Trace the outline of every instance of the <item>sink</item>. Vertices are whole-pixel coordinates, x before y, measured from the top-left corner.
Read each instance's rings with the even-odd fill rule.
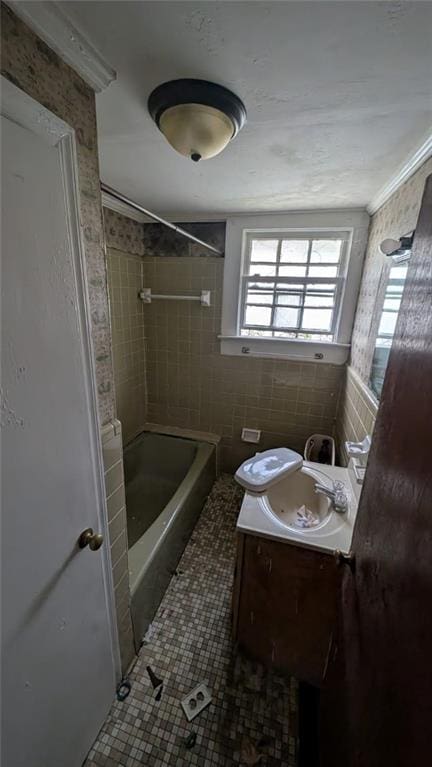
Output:
[[[279,524],[288,529],[305,535],[309,535],[323,528],[328,522],[333,513],[330,501],[323,495],[315,493],[315,486],[317,482],[332,488],[332,480],[323,472],[303,466],[303,468],[288,476],[268,489],[265,495],[260,496],[258,500],[263,511],[274,519]]]
[[[285,477],[271,487],[262,495],[246,492],[244,496],[237,523],[237,530],[241,533],[264,537],[289,544],[329,553],[339,550],[345,553],[350,551],[352,536],[357,510],[357,500],[348,469],[342,467],[318,464],[314,462],[304,461],[302,468]],[[334,481],[342,482],[348,498],[348,511],[343,514],[335,512],[326,496],[315,493],[315,483],[319,483],[331,487]],[[310,527],[303,527],[298,513],[304,505],[311,512],[316,523]]]

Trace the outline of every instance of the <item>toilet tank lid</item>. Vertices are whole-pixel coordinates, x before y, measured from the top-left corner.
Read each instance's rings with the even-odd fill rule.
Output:
[[[270,487],[281,480],[284,477],[300,469],[303,464],[302,456],[296,452],[287,448],[282,447],[267,450],[257,454],[253,457],[244,461],[235,474],[235,478],[238,483],[248,491],[257,494],[263,493]]]

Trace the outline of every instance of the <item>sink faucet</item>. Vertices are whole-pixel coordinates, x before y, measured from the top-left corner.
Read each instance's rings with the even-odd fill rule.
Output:
[[[331,488],[318,482],[315,485],[315,493],[325,495],[331,502],[331,504],[335,512],[342,514],[348,512],[348,498],[345,492],[345,485],[341,482],[333,481],[333,487]]]

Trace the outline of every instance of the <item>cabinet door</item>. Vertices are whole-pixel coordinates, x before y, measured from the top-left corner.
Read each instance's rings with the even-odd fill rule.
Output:
[[[338,587],[339,573],[332,556],[247,535],[245,538],[237,638],[241,647],[250,655],[267,666],[291,673],[302,680],[321,686],[324,677],[336,619],[336,592]]]

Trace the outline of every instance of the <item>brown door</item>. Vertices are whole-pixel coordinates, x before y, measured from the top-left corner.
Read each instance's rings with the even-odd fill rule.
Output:
[[[328,673],[328,686],[321,699],[321,767],[409,767],[432,764],[432,176],[428,177],[417,226],[414,245],[394,341],[389,360],[352,546],[355,557],[355,569],[352,573],[346,565],[342,585],[339,640],[333,650]]]

